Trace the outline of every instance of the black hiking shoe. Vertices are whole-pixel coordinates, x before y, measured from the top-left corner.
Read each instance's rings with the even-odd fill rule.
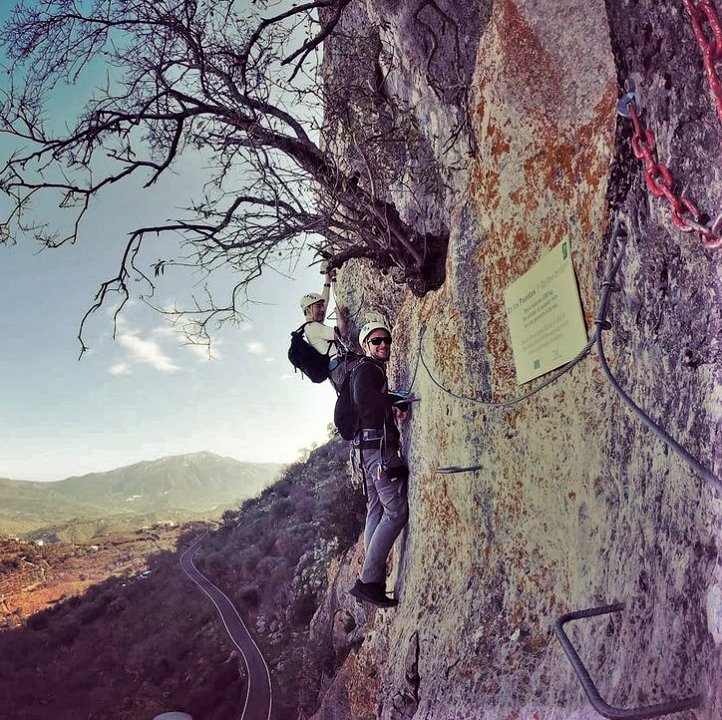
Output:
[[[392,607],[398,604],[397,600],[390,598],[386,595],[384,586],[378,583],[364,583],[358,580],[349,592],[354,597],[362,601],[368,602],[378,607]]]

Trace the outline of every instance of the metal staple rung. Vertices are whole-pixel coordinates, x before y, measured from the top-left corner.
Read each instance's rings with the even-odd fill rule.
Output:
[[[702,701],[702,696],[697,696],[675,700],[639,708],[622,709],[611,706],[602,699],[582,661],[563,629],[563,625],[572,620],[586,618],[620,611],[624,609],[622,602],[585,610],[571,612],[562,616],[555,622],[554,630],[593,708],[601,715],[612,720],[641,719],[645,718],[656,717],[699,707]]]
[[[483,465],[475,465],[477,466],[464,467],[454,466],[437,468],[434,474],[454,474],[468,472],[474,472],[483,468]]]

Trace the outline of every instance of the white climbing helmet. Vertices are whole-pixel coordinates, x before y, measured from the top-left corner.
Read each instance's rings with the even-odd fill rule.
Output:
[[[323,297],[316,293],[310,293],[303,296],[300,301],[300,306],[303,311],[308,307],[316,303],[321,301],[325,301]]]
[[[378,329],[382,329],[386,330],[391,335],[391,331],[387,325],[384,321],[370,321],[365,324],[361,329],[359,336],[359,345],[362,346],[364,342],[370,333]]]

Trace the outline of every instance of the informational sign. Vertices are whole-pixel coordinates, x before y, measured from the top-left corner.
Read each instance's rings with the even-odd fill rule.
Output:
[[[563,365],[575,358],[588,342],[576,280],[572,263],[569,242],[565,240],[561,242],[541,259],[526,273],[505,290],[504,295],[514,357],[518,384],[522,384]]]

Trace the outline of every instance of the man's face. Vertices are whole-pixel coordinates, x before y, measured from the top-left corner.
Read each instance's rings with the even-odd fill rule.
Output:
[[[384,362],[388,361],[390,357],[391,341],[391,337],[388,331],[380,328],[372,331],[366,339],[364,343],[365,348],[368,355],[373,358]]]
[[[322,300],[315,303],[308,308],[308,313],[309,317],[312,321],[319,322],[323,322],[325,319],[325,302]]]

